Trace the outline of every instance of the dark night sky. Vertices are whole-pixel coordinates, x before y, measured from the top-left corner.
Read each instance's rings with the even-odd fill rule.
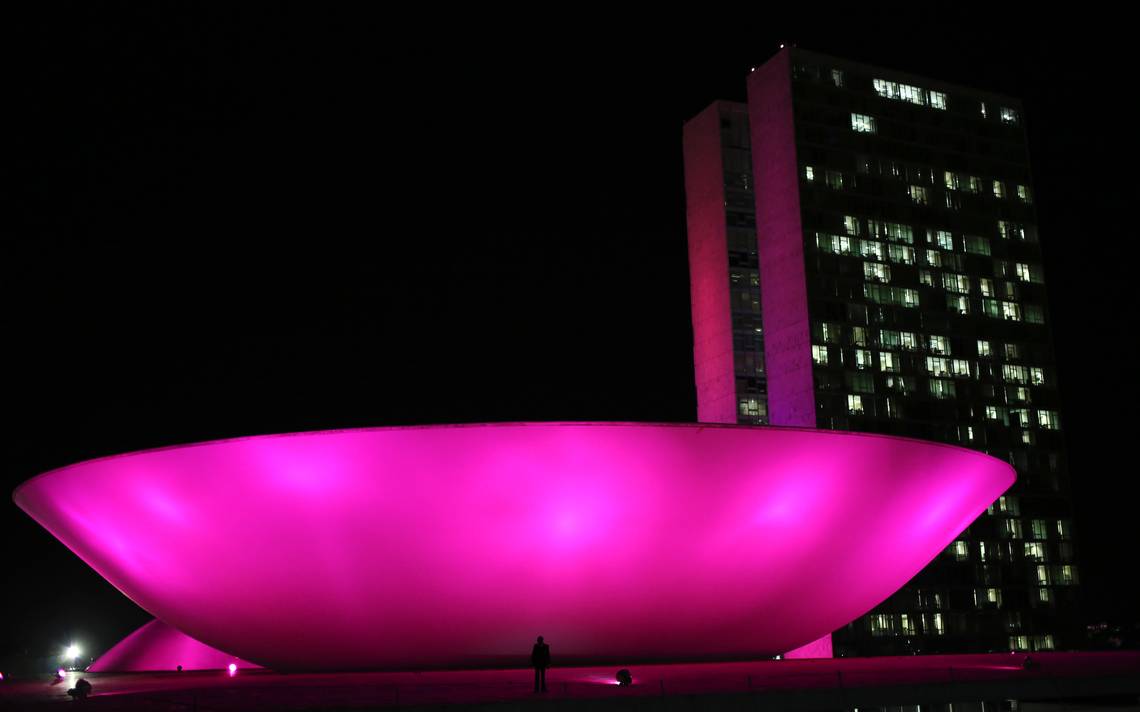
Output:
[[[1132,65],[1122,41],[1077,18],[1007,18],[887,17],[737,18],[722,13],[667,29],[645,21],[600,32],[596,18],[538,18],[527,32],[445,37],[391,19],[326,8],[236,10],[220,5],[211,13],[185,5],[47,12],[9,25],[20,54],[5,113],[20,125],[6,134],[19,186],[0,255],[7,357],[3,478],[7,491],[40,471],[94,456],[208,438],[350,426],[533,419],[682,421],[695,419],[681,165],[681,123],[716,98],[743,99],[745,74],[787,39],[814,50],[1021,96],[1025,102],[1076,495],[1085,594],[1094,618],[1135,619],[1137,566],[1133,404],[1137,397],[1130,335],[1138,308],[1134,276],[1136,185],[1127,157],[1135,154]],[[5,583],[0,608],[0,654],[46,654],[73,637],[97,652],[148,618],[6,499],[0,505]]]

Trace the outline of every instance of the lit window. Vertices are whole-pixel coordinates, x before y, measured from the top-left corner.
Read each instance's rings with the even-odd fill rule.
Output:
[[[927,243],[937,245],[940,249],[949,250],[953,250],[954,246],[952,234],[948,231],[942,230],[927,230]]]
[[[948,171],[944,171],[944,185],[947,190],[958,190],[960,183],[959,177],[954,172]]]
[[[1002,311],[1002,318],[1008,320],[1021,321],[1021,316],[1020,308],[1017,303],[1001,301]]]
[[[1040,602],[1047,603],[1051,601],[1051,591],[1047,588],[1038,588],[1038,601]]]
[[[871,350],[859,349],[854,349],[856,368],[863,370],[873,368],[873,358]]]
[[[943,287],[948,290],[962,294],[968,294],[971,287],[968,276],[951,273],[946,273],[943,279]]]
[[[940,268],[942,265],[942,260],[941,253],[935,250],[924,250],[923,255],[924,263],[930,266]],[[928,238],[929,240],[929,233]]]
[[[1021,358],[1021,348],[1019,344],[1013,343],[1006,343],[1003,347],[1004,355],[1007,360],[1015,360]]]
[[[874,220],[869,220],[868,222],[870,233],[875,237],[880,239],[885,238],[893,242],[899,242],[907,244],[913,244],[913,232],[910,226],[897,223],[886,222]]]
[[[857,235],[861,234],[861,228],[860,223],[857,217],[848,215],[844,215],[844,226],[847,233],[851,235]]]
[[[969,298],[965,296],[949,294],[947,296],[947,309],[952,312],[956,312],[960,315],[964,315],[969,314],[970,310],[969,305]]]
[[[1054,567],[1053,575],[1054,583],[1061,585],[1070,585],[1077,582],[1075,568],[1071,565],[1066,564]]]
[[[1028,186],[1020,185],[1020,184],[1016,186],[1016,191],[1018,199],[1027,204],[1031,204],[1032,200]]]
[[[1024,554],[1025,558],[1034,561],[1046,561],[1045,545],[1040,542],[1024,542]]]
[[[930,351],[936,354],[950,355],[951,351],[949,339],[947,337],[938,335],[931,335],[928,342]]]
[[[1044,385],[1045,383],[1044,369],[1039,367],[1030,367],[1030,382],[1034,385]]]
[[[991,343],[987,340],[977,340],[977,352],[979,357],[988,357],[992,355],[991,350]]]
[[[738,400],[738,408],[740,416],[746,419],[754,422],[766,418],[767,414],[766,407],[766,403],[759,399],[754,397],[745,397]]]
[[[1034,519],[1030,521],[1031,538],[1040,540],[1044,540],[1048,538],[1048,527],[1045,520],[1038,519]]]
[[[872,636],[886,636],[893,635],[895,631],[895,623],[893,615],[889,614],[874,614],[869,617],[871,632]]]
[[[828,343],[837,343],[840,341],[841,333],[841,329],[839,325],[824,322],[820,324],[820,329],[822,340]]]
[[[1053,430],[1060,430],[1059,416],[1057,411],[1047,410],[1038,410],[1037,415],[1038,425],[1043,428]]]
[[[1048,585],[1050,582],[1049,570],[1047,566],[1043,565],[1038,565],[1034,568],[1036,576],[1036,583],[1039,585]]]
[[[848,255],[852,253],[852,240],[847,236],[830,235],[825,233],[816,233],[816,243],[818,248],[825,252]],[[858,243],[858,239],[854,242]]]
[[[849,414],[860,415],[864,413],[863,404],[861,395],[848,394],[847,398],[848,404],[848,410]]]
[[[988,405],[985,408],[985,415],[986,419],[1000,422],[1005,425],[1009,425],[1008,416],[1008,412],[1006,408],[998,406]]]
[[[970,362],[964,359],[952,359],[950,362],[950,372],[953,376],[960,377],[969,377],[971,372],[969,363]]]
[[[1015,271],[1017,279],[1024,282],[1032,282],[1029,265],[1024,263],[1015,263]]]
[[[981,182],[980,178],[973,176],[968,176],[964,189],[975,194],[982,192]]]
[[[883,258],[883,246],[877,242],[869,240],[860,241],[860,251],[861,256],[881,261]]]
[[[947,108],[946,95],[941,92],[931,90],[929,93],[929,102],[931,107],[942,110],[946,110]]]
[[[992,184],[993,188],[992,188],[994,197],[1001,199],[1005,199],[1005,186],[1003,182],[996,180],[994,180]]]
[[[851,340],[854,345],[861,346],[867,346],[867,331],[866,327],[858,326],[853,326],[851,329]]]
[[[887,372],[898,372],[900,369],[898,356],[892,352],[879,352],[880,371]]]
[[[980,112],[982,117],[985,118],[987,117],[987,108],[985,102],[981,102],[980,105]]]
[[[811,165],[807,165],[804,170],[805,178],[808,182],[814,181],[814,169]]]
[[[1005,538],[1016,539],[1022,539],[1022,528],[1021,521],[1017,519],[1005,519],[1003,522],[1003,535]]]
[[[888,244],[888,258],[891,262],[910,265],[914,265],[914,252],[913,248],[904,245]]]
[[[943,635],[945,632],[943,621],[942,613],[935,613],[932,615],[933,623],[933,629],[936,635]]]
[[[959,540],[952,543],[949,551],[956,561],[967,561],[969,558],[969,548],[967,542]]]
[[[956,391],[954,382],[950,380],[934,379],[930,379],[929,384],[930,393],[934,398],[941,399],[955,399]]]
[[[949,370],[948,359],[941,357],[926,357],[926,368],[927,372],[936,375],[946,376],[949,375]]]
[[[899,84],[899,91],[900,99],[913,104],[922,105],[926,105],[926,93],[921,89],[914,86],[903,84]]]
[[[1029,372],[1026,367],[1019,365],[1006,363],[1002,367],[1002,376],[1004,380],[1019,383],[1026,383],[1029,379]]]
[[[844,73],[840,70],[834,68],[831,72],[831,81],[835,87],[844,87]]]
[[[1019,116],[1017,111],[1011,108],[1005,107],[1001,107],[1000,112],[1000,119],[1002,123],[1016,125],[1019,121]]]
[[[1012,239],[1026,241],[1027,238],[1024,226],[1004,220],[998,220],[998,226],[999,234],[1004,239]]]
[[[917,336],[911,332],[900,332],[900,344],[903,349],[914,351],[918,350],[920,348]]]
[[[908,190],[910,198],[915,204],[922,205],[928,205],[928,194],[925,187],[920,186],[910,185]]]
[[[851,127],[853,131],[864,133],[876,133],[875,118],[865,115],[851,113]]]
[[[919,274],[920,282],[923,285],[932,287],[936,287],[940,286],[940,280],[936,284],[935,274],[927,270],[920,270]]]
[[[913,620],[908,614],[900,614],[900,626],[902,634],[907,635],[915,635],[916,632]]]
[[[987,297],[994,297],[995,295],[993,280],[988,278],[979,278],[979,286],[982,296]]]
[[[1060,538],[1065,539],[1071,538],[1071,523],[1067,520],[1056,520],[1056,530]]]
[[[864,262],[864,275],[865,279],[878,282],[890,282],[890,269],[888,265],[872,262]]]
[[[895,82],[891,82],[877,78],[873,80],[873,88],[880,97],[891,99],[897,99],[899,96],[899,85]]]

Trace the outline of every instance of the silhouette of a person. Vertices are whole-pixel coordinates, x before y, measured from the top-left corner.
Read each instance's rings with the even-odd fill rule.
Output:
[[[543,636],[538,636],[536,644],[533,647],[531,655],[531,664],[534,668],[535,674],[535,692],[547,692],[545,672],[550,663],[550,652],[549,645],[544,642]]]

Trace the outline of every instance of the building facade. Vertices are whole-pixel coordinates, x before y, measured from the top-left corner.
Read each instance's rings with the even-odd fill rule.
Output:
[[[708,422],[762,423],[904,435],[982,450],[1016,466],[1018,482],[906,586],[874,610],[832,634],[836,653],[865,655],[994,650],[1044,650],[1076,646],[1080,637],[1076,589],[1079,579],[1056,373],[1021,104],[1012,98],[788,48],[748,75],[747,104],[716,102],[685,125],[684,141],[698,418]]]

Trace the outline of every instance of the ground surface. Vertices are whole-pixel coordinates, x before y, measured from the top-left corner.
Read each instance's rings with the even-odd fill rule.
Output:
[[[74,704],[65,693],[81,675],[94,685],[94,695],[82,705],[90,710],[266,710],[355,709],[495,703],[555,702],[560,706],[600,706],[629,697],[631,706],[645,707],[650,697],[671,699],[720,695],[788,699],[789,693],[805,697],[825,693],[842,702],[876,690],[936,689],[963,694],[990,683],[1037,684],[1039,689],[1060,691],[1101,679],[1140,679],[1140,652],[1032,654],[1032,667],[1021,666],[1025,656],[1009,654],[769,661],[729,663],[631,666],[635,684],[623,689],[614,684],[615,668],[552,668],[548,675],[548,694],[532,693],[533,677],[529,669],[433,672],[281,674],[267,671],[155,673],[115,674],[70,673],[63,682],[46,678],[0,681],[0,709],[49,708]]]

